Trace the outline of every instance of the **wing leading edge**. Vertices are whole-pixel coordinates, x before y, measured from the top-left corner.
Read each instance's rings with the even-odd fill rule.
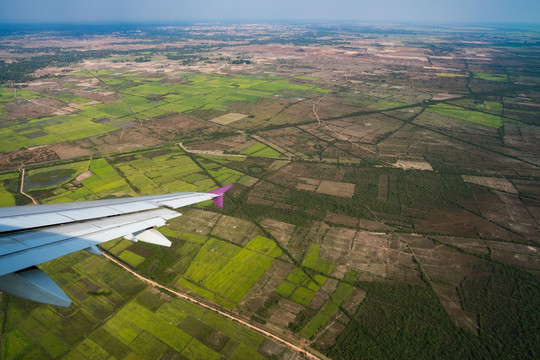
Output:
[[[33,301],[68,307],[72,304],[68,296],[43,272],[34,266],[70,253],[84,249],[94,254],[101,254],[95,245],[120,237],[133,241],[141,241],[170,247],[171,242],[154,228],[165,225],[166,221],[182,214],[170,210],[212,199],[218,207],[222,207],[224,193],[233,186],[231,184],[207,193],[199,193],[195,192],[90,201],[71,203],[0,208],[0,290]]]

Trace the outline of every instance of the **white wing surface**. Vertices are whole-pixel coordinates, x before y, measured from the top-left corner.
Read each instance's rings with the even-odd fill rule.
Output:
[[[101,254],[95,245],[120,237],[133,241],[141,241],[170,247],[171,242],[154,228],[165,225],[166,221],[181,215],[173,209],[212,199],[220,208],[223,203],[223,194],[233,185],[229,185],[206,193],[188,192],[149,196],[57,204],[0,208],[0,290],[30,300],[49,304],[69,307],[72,301],[48,276],[35,266],[39,264],[76,251],[84,249],[95,254]]]

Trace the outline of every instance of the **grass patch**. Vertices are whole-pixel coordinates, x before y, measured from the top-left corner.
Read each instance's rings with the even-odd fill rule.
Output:
[[[509,82],[508,76],[506,74],[494,73],[487,73],[475,72],[474,74],[474,78],[488,81],[499,82]]]
[[[236,349],[232,355],[231,354],[230,360],[262,360],[266,359],[266,358],[257,352],[249,348],[242,344],[240,344]]]
[[[296,79],[312,81],[317,81],[321,79],[317,77],[303,76],[295,76],[294,78]]]
[[[78,352],[82,355],[87,359],[105,359],[109,357],[109,355],[107,351],[90,339],[86,339],[78,345],[75,349]]]
[[[217,273],[208,278],[205,282],[206,287],[214,291],[227,298],[233,302],[238,303],[251,288],[270,266],[275,260],[247,249],[243,249],[238,253]]]
[[[345,275],[344,280],[345,281],[350,283],[354,283],[358,277],[359,276],[359,272],[355,270],[351,270]]]
[[[12,206],[16,205],[15,196],[13,192],[14,186],[18,182],[19,172],[14,172],[0,175],[0,207],[7,206]]]
[[[320,311],[321,314],[327,316],[331,316],[338,310],[340,305],[342,304],[352,291],[354,289],[351,285],[341,282],[329,300],[325,303],[324,307]]]
[[[295,302],[304,306],[307,306],[315,294],[316,292],[307,288],[302,287],[298,287],[291,297],[291,299]]]
[[[217,273],[242,249],[237,246],[212,238],[201,248],[201,249],[195,258],[185,274],[186,278],[198,284],[205,284],[206,279]]]
[[[89,338],[102,348],[109,354],[117,359],[122,359],[131,351],[129,347],[121,342],[116,337],[112,335],[101,327],[95,331],[91,334]]]
[[[177,238],[183,240],[193,243],[203,245],[208,239],[208,237],[196,234],[189,233],[176,231],[171,229],[167,227],[162,227],[158,229],[161,233],[167,237]]]
[[[163,155],[153,156],[150,152],[147,157],[146,154],[139,154],[127,161],[120,158],[115,160],[115,165],[132,184],[144,194],[160,194],[166,192],[196,191],[205,192],[214,187],[213,183],[201,182],[199,178],[193,178],[193,174],[201,173],[201,169],[192,160],[177,149],[171,149],[170,152],[166,152]]]
[[[305,266],[314,270],[322,273],[326,275],[330,275],[335,268],[336,264],[318,257],[320,250],[320,245],[311,245],[308,251],[304,260],[304,266]]]
[[[217,239],[210,239],[201,249],[185,273],[185,278],[235,303],[239,302],[243,297],[274,261],[270,256],[277,256],[281,255],[281,250],[271,240],[261,237],[255,237],[244,249]],[[253,248],[269,256],[253,251]]]
[[[143,330],[137,337],[129,346],[133,349],[139,354],[143,355],[144,358],[151,359],[159,359],[168,348],[168,346],[163,343],[150,334]]]
[[[283,281],[276,289],[276,293],[281,296],[287,298],[289,298],[291,294],[295,291],[296,287],[296,285],[287,281]]]
[[[328,322],[329,318],[326,316],[321,314],[317,314],[300,332],[300,335],[307,339],[309,339],[321,328]]]
[[[205,313],[201,319],[204,323],[217,329],[230,337],[252,349],[257,349],[265,339],[263,335],[249,330],[233,322],[226,319],[219,315],[209,311]]]
[[[276,258],[282,255],[282,250],[277,246],[275,242],[269,239],[265,238],[261,236],[257,236],[248,242],[248,244],[244,247],[247,249],[253,250],[253,251]]]
[[[131,266],[136,267],[140,264],[145,260],[145,258],[132,252],[128,250],[124,250],[118,257],[130,264]]]
[[[327,301],[323,307],[317,315],[301,330],[300,334],[305,338],[310,339],[320,328],[324,326],[327,322],[338,310],[340,305],[345,301],[352,291],[354,289],[351,285],[341,282],[331,297]]]
[[[245,154],[250,155],[263,149],[267,148],[268,147],[264,144],[260,143],[257,143],[241,151],[242,154]]]
[[[233,308],[235,304],[225,299],[211,291],[208,290],[200,286],[194,284],[184,278],[180,278],[178,281],[178,284],[192,291],[198,295],[210,300],[221,306],[228,308]]]
[[[441,77],[451,78],[460,77],[467,77],[469,76],[464,74],[460,74],[452,73],[443,72],[441,73],[435,73],[436,76]]]
[[[14,359],[21,358],[25,354],[33,347],[33,343],[27,338],[18,330],[14,330],[4,335],[2,343],[2,359]]]
[[[281,155],[282,154],[273,149],[269,147],[267,147],[251,154],[251,156],[266,157],[280,157]]]
[[[291,282],[303,286],[301,285],[306,285],[309,283],[310,279],[308,275],[300,268],[296,266],[287,277],[287,279]]]
[[[120,241],[116,243],[113,247],[109,249],[110,252],[116,255],[120,254],[120,253],[134,244],[133,242],[125,239],[121,239]]]
[[[38,343],[42,346],[51,357],[55,358],[68,350],[69,348],[62,340],[50,332],[46,332],[45,334],[38,339]]]
[[[429,106],[429,109],[434,112],[444,115],[450,116],[475,123],[492,127],[499,128],[502,124],[502,119],[498,116],[492,115],[477,111],[466,109],[459,107],[446,104],[440,103],[435,105]]]

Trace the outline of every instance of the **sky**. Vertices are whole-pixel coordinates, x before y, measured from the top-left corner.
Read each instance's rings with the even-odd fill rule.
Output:
[[[236,21],[243,22],[311,20],[326,21],[396,22],[446,24],[451,23],[531,23],[540,24],[540,0],[0,0],[0,23],[73,23],[116,22],[151,22]]]

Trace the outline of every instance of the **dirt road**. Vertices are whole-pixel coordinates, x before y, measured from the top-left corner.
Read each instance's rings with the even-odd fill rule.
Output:
[[[122,267],[140,280],[153,286],[167,291],[175,295],[180,298],[212,311],[251,330],[255,331],[264,335],[265,336],[285,345],[285,346],[309,359],[316,360],[321,360],[323,359],[314,355],[303,348],[273,334],[236,316],[213,307],[187,295],[170,288],[164,286],[160,284],[142,276],[120,262],[111,256],[103,252],[103,254],[106,258]]]
[[[32,202],[36,205],[38,204],[37,200],[28,194],[24,192],[24,184],[25,174],[25,170],[24,168],[20,171],[22,172],[21,176],[20,193],[25,196],[32,200]]]

